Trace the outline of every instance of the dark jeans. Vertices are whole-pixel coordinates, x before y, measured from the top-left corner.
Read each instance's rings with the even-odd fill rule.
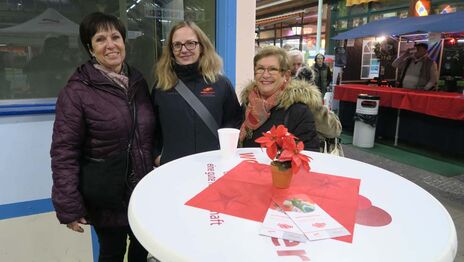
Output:
[[[130,245],[129,243],[128,258],[128,262],[146,262],[148,253],[138,241],[135,237],[131,230],[129,226],[124,226],[122,227],[94,227],[98,238],[100,248],[99,257],[99,262],[121,262],[123,261],[127,245],[127,237],[129,234]]]

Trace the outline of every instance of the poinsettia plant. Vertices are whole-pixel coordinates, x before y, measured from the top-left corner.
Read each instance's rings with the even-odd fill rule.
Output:
[[[279,164],[283,167],[292,167],[292,173],[296,174],[299,170],[302,165],[304,169],[310,171],[309,163],[311,158],[308,156],[301,153],[302,150],[304,150],[304,146],[303,142],[299,141],[297,137],[290,133],[287,128],[283,125],[277,125],[279,126],[274,126],[268,131],[264,133],[262,137],[257,138],[255,141],[261,145],[261,148],[266,148],[266,152],[267,154],[273,162]]]

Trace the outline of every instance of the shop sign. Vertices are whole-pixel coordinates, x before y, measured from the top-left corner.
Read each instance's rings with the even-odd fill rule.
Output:
[[[428,16],[430,13],[430,0],[411,0],[410,5],[409,12],[410,16]]]

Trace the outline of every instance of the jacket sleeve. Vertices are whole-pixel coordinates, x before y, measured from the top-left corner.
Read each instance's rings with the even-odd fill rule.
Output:
[[[287,109],[288,118],[285,122],[290,132],[297,137],[301,141],[304,143],[304,149],[306,150],[320,152],[320,141],[316,131],[316,127],[313,115],[309,108],[306,105],[298,103],[293,105]]]
[[[327,86],[329,86],[333,79],[333,73],[332,71],[328,66],[327,71]]]
[[[342,129],[341,123],[339,119],[335,113],[324,106],[320,106],[313,111],[314,117],[317,124],[317,131],[322,137],[327,138],[334,138],[340,136]]]
[[[406,64],[406,60],[410,57],[410,54],[407,52],[404,53],[393,61],[392,64],[393,67],[397,68],[401,68]]]
[[[430,68],[430,79],[427,83],[424,88],[426,90],[432,90],[437,84],[439,79],[437,65],[435,62],[432,62],[432,64]]]
[[[159,105],[156,99],[157,92],[156,85],[155,85],[152,90],[152,94],[151,96],[153,107],[155,118],[154,142],[153,155],[154,159],[161,155],[163,146],[163,142],[161,125],[160,121],[159,112]]]
[[[61,92],[57,100],[55,121],[53,130],[51,150],[51,163],[53,183],[52,190],[52,200],[58,219],[61,223],[66,224],[77,220],[87,215],[82,197],[78,189],[79,183],[79,171],[80,173],[79,161],[85,134],[85,124],[81,101],[78,95],[72,92],[71,88],[66,87]]]
[[[239,103],[234,89],[232,84],[229,79],[224,77],[226,91],[225,93],[225,97],[223,105],[223,118],[221,126],[222,128],[227,127],[236,128],[240,128],[243,118],[242,108]]]

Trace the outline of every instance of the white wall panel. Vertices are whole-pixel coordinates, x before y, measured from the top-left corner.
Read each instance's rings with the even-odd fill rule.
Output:
[[[51,143],[52,127],[54,119],[54,114],[40,115],[5,117],[0,117],[0,182],[0,205],[39,199],[49,198],[50,196],[52,183],[49,152]]]

